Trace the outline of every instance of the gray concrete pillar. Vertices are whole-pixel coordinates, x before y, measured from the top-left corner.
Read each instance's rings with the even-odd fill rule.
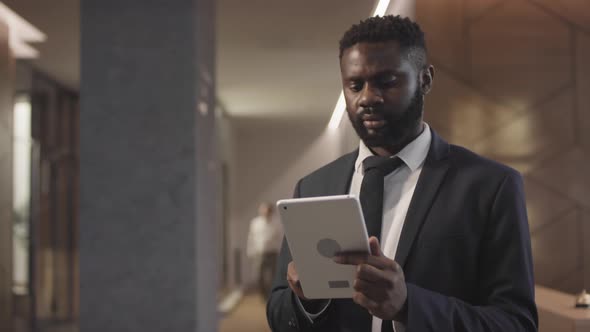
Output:
[[[81,295],[80,329],[84,331],[216,331],[216,294],[217,290],[215,228],[219,217],[215,211],[216,176],[215,167],[217,163],[214,126],[214,69],[213,0],[81,0],[81,154],[80,249]]]

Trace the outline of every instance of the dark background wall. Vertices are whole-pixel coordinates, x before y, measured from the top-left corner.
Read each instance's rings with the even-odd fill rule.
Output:
[[[575,294],[590,286],[590,216],[590,176],[586,170],[590,161],[590,66],[590,11],[586,0],[557,1],[547,0],[494,0],[480,1],[458,0],[420,0],[416,5],[417,20],[426,33],[431,59],[437,69],[433,91],[426,99],[426,117],[428,122],[451,142],[466,146],[483,155],[507,164],[524,173],[536,278],[536,283]]]

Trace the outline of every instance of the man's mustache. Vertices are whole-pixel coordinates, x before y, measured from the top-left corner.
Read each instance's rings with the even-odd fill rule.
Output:
[[[363,121],[363,117],[368,115],[378,117],[383,119],[389,122],[394,122],[403,119],[406,114],[408,110],[402,112],[395,117],[392,112],[389,112],[382,108],[364,108],[357,112],[356,117],[358,121]]]
[[[364,108],[357,112],[357,117],[360,118],[361,118],[366,115],[374,115],[380,117],[386,118],[386,113],[383,109],[377,108]]]

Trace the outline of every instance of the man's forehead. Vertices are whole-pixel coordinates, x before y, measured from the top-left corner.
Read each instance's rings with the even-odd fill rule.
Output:
[[[396,41],[386,41],[382,42],[362,42],[355,44],[347,49],[343,51],[343,58],[345,57],[356,56],[362,54],[366,55],[370,55],[389,54],[400,55],[401,51],[400,44]]]
[[[394,41],[389,42],[367,43],[356,44],[344,51],[341,61],[341,68],[343,72],[362,70],[366,67],[369,67],[381,70],[401,70],[405,68],[409,65],[409,59],[405,56],[405,52],[400,52],[399,44]]]

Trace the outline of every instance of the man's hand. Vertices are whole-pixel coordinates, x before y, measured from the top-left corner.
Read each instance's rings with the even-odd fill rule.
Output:
[[[307,313],[311,313],[313,314],[320,313],[330,302],[326,299],[314,300],[310,300],[305,297],[302,290],[301,283],[298,276],[297,272],[293,261],[288,264],[287,279],[290,287],[293,292],[297,295],[300,300],[301,304]]]
[[[407,290],[403,270],[396,262],[386,257],[381,250],[377,237],[371,237],[369,240],[371,255],[355,253],[340,253],[332,259],[337,263],[357,266],[356,275],[353,285],[355,291],[353,295],[353,301],[368,310],[370,314],[385,320],[406,320],[399,316],[405,309],[407,298]]]
[[[303,293],[300,281],[293,261],[292,261],[288,264],[287,279],[289,285],[292,290],[299,298],[303,300],[307,300]]]

